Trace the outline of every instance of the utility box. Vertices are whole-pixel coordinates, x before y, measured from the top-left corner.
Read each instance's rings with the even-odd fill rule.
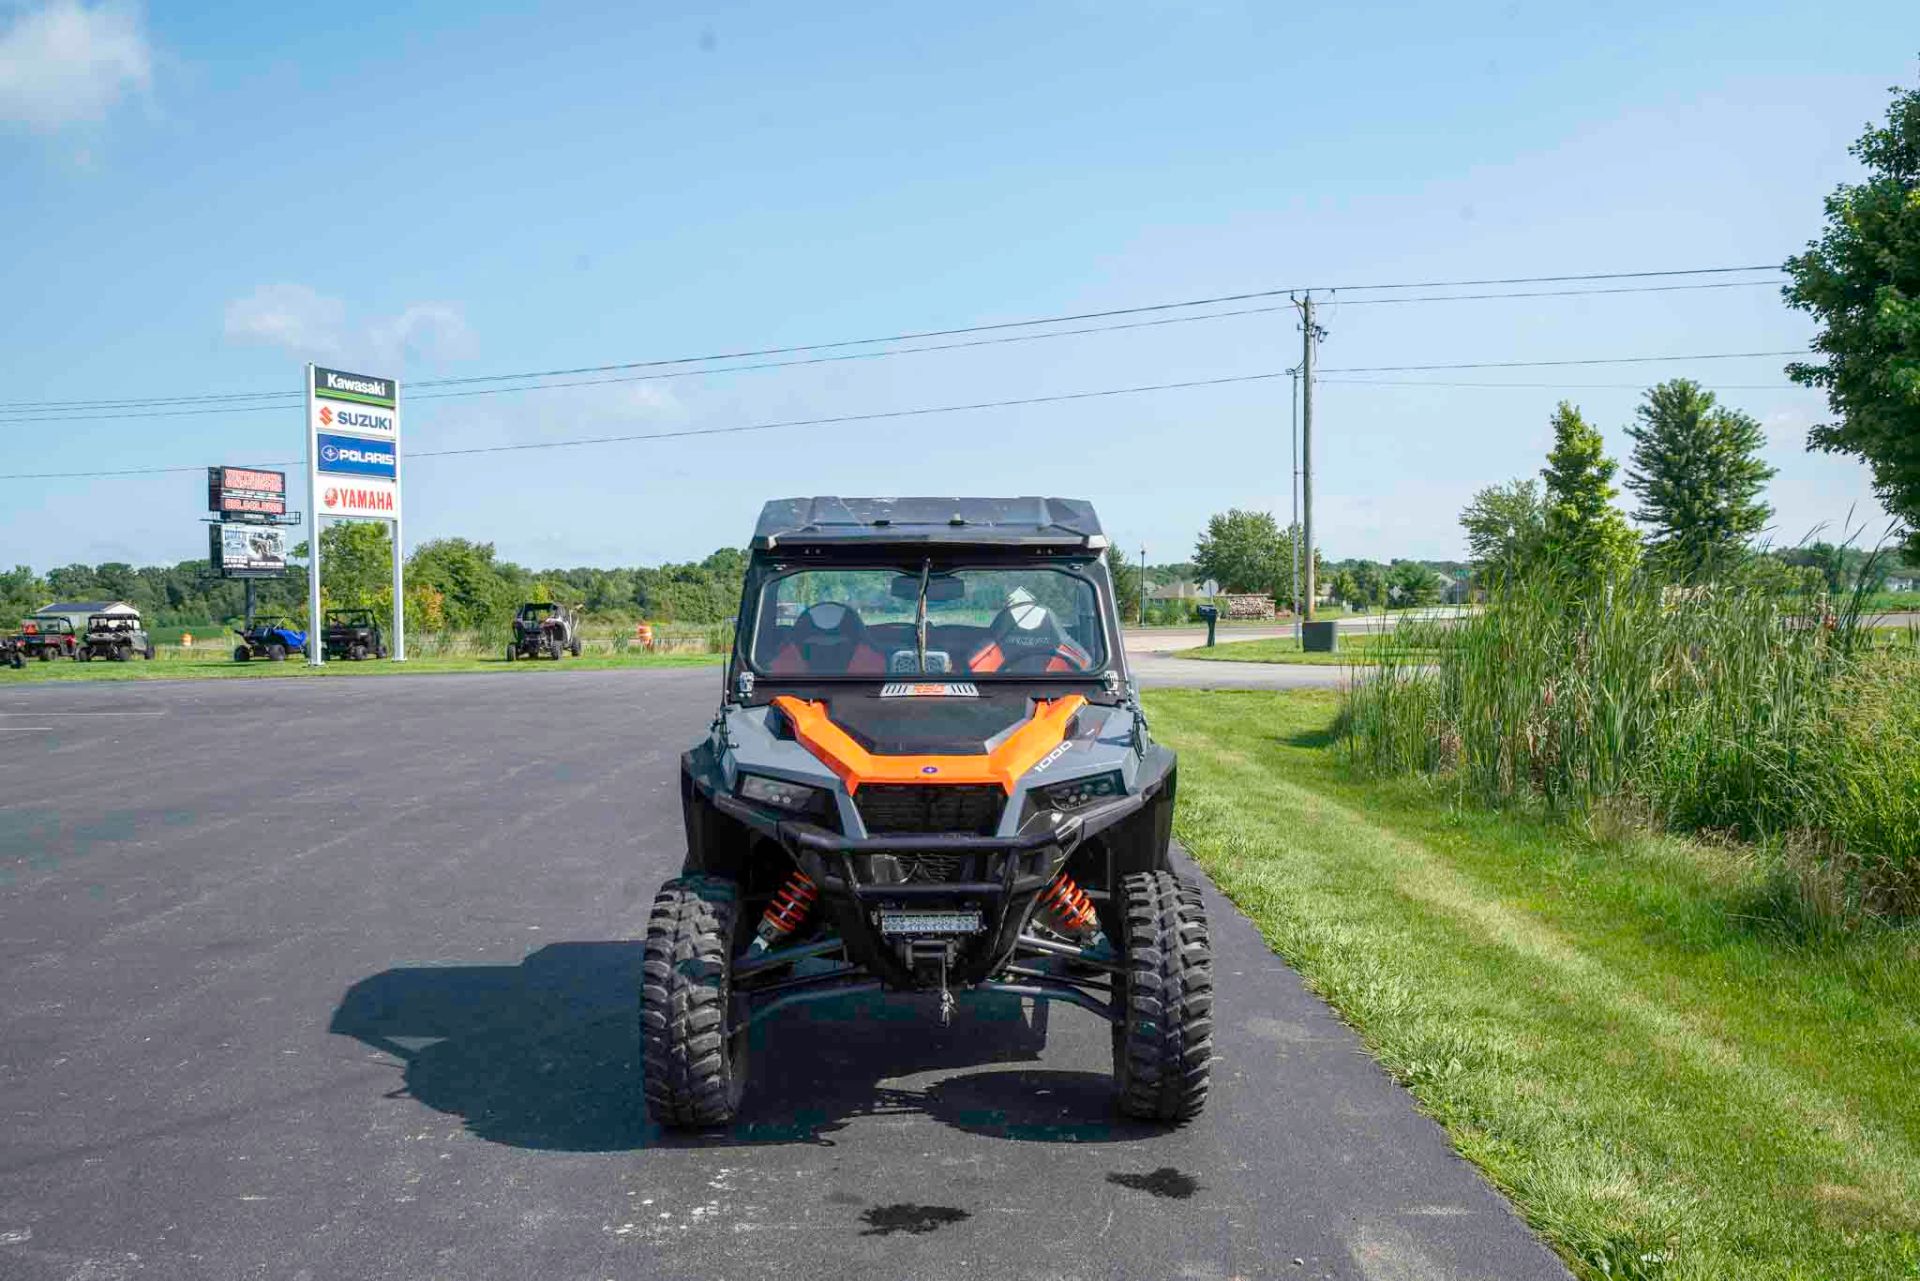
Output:
[[[1205,621],[1207,628],[1207,634],[1206,647],[1213,647],[1216,642],[1216,626],[1220,611],[1217,607],[1210,605],[1196,607],[1196,614]]]
[[[1311,653],[1331,653],[1337,650],[1337,625],[1333,620],[1302,623],[1302,650]]]

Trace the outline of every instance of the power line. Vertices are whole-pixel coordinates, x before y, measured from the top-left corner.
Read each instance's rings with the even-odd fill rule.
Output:
[[[1509,299],[1533,299],[1551,297],[1580,297],[1728,289],[1748,287],[1775,287],[1780,283],[1775,280],[1742,280],[1663,285],[1630,286],[1616,288],[1434,295],[1361,299],[1331,299],[1332,304],[1341,308],[1357,306]]]
[[[1029,397],[805,419],[782,420],[725,427],[627,434],[407,452],[409,463],[422,458],[461,456],[747,433],[799,427],[822,426],[1026,406],[1157,392],[1248,383],[1289,377],[1287,370]],[[28,480],[110,477],[205,471],[204,467],[174,467],[101,471],[0,474],[0,480]],[[259,467],[302,467],[304,462],[259,463]]]
[[[615,435],[438,450],[408,451],[407,459],[474,455],[754,432],[810,426],[822,426],[1026,406],[1247,383],[1291,377],[1291,370],[1273,371],[1029,397],[805,419],[793,419],[726,427]],[[1807,354],[1803,351],[1718,353],[1538,361],[1485,362],[1399,366],[1361,367],[1324,371],[1332,374],[1492,368],[1557,367],[1789,356]],[[91,471],[0,474],[0,480],[38,480],[92,478],[196,472],[205,468],[175,466]],[[301,462],[261,464],[276,467],[303,466]]]
[[[1310,292],[1331,293],[1583,282],[1781,271],[1775,263],[1749,266],[1462,280],[1278,288],[1096,311],[881,336],[700,355],[513,373],[415,381],[413,387],[446,387],[663,368],[950,337],[1227,304]],[[19,409],[92,409],[164,404],[217,403],[245,400],[269,402],[297,399],[299,393],[259,392],[108,400],[61,400],[0,403],[0,412]],[[1344,305],[1396,301],[1459,301],[1480,298],[1574,296],[1583,293],[1632,292],[1664,292],[1685,286],[1647,286],[1640,289],[1544,291],[1521,294],[1455,295],[1416,299],[1347,300]],[[1771,281],[1746,281],[1724,286],[1771,284]],[[1259,309],[1221,315],[1254,314]]]
[[[1447,380],[1328,377],[1318,379],[1319,383],[1341,385],[1493,389],[1628,390],[1646,390],[1645,383],[1602,383],[1454,381]],[[1784,391],[1808,389],[1792,383],[1748,384],[1715,383],[1701,385],[1708,391]]]
[[[409,396],[409,400],[431,400],[606,385],[717,373],[739,372],[931,352],[1039,338],[1063,337],[1075,334],[1137,328],[1291,310],[1293,303],[1191,317],[1169,318],[1014,338],[996,338],[883,352],[843,354],[755,365],[730,366],[715,370],[693,370],[556,383],[517,388],[474,389]],[[1358,367],[1346,367],[1325,373],[1417,372],[1493,368],[1551,367],[1795,356],[1813,354],[1803,349],[1777,352],[1716,353],[1593,359]],[[172,410],[138,410],[96,414],[8,416],[0,419],[0,424],[35,422],[70,422],[136,418],[158,418],[237,413],[263,413],[274,407],[246,406]]]
[[[409,395],[408,401],[509,394],[745,372],[911,355],[1259,315],[1292,310],[1292,302],[1188,316],[1168,317],[1031,334],[1011,335],[883,351],[844,353],[789,360],[543,383],[520,387],[471,388]],[[0,414],[0,423],[95,421],[263,412],[296,405],[302,393],[275,393],[286,399],[286,405],[228,405],[191,409],[132,409],[103,412],[57,412],[45,414]],[[1551,291],[1541,294],[1489,294],[1365,300],[1369,302],[1440,302],[1521,297],[1566,296],[1732,287],[1719,283],[1704,285],[1655,286],[1636,289]],[[1737,286],[1772,282],[1733,282]]]
[[[1329,374],[1437,371],[1511,368],[1535,368],[1618,365],[1623,364],[1786,357],[1812,354],[1807,348],[1793,350],[1719,353],[1704,353],[1605,358],[1450,363],[1332,368],[1321,371]]]

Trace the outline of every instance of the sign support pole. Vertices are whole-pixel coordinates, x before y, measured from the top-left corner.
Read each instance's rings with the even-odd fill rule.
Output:
[[[390,626],[393,638],[392,661],[406,662],[406,647],[404,605],[404,555],[402,534],[401,505],[396,504],[392,525],[392,603]],[[399,435],[396,429],[393,446],[395,467],[394,482],[396,494],[401,493],[401,474],[402,462]],[[393,384],[395,422],[399,422],[400,408],[400,382],[396,379]]]
[[[318,460],[313,426],[315,374],[313,363],[304,366],[304,413],[303,430],[307,448],[309,551],[308,591],[309,611],[307,634],[308,666],[318,668],[324,663],[324,647],[322,643],[321,580],[321,520],[319,499]]]

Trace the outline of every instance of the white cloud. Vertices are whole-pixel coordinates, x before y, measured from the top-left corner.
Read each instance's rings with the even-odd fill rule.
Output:
[[[152,55],[136,10],[117,4],[84,5],[78,0],[54,0],[22,13],[0,32],[0,122],[22,123],[37,129],[54,130],[66,125],[100,120],[128,92],[144,92],[151,84]]]
[[[397,371],[411,356],[433,362],[471,358],[476,352],[475,338],[460,309],[451,303],[427,302],[410,305],[397,315],[372,318],[361,324],[350,324],[345,302],[295,282],[261,285],[250,294],[227,303],[223,330],[230,341],[280,347],[301,358],[330,362],[348,362],[382,371]]]
[[[402,359],[410,353],[432,360],[466,359],[475,354],[474,338],[458,308],[446,303],[422,303],[410,306],[397,316],[373,322],[368,328],[368,339],[378,355],[390,361]]]
[[[341,300],[324,296],[307,286],[298,284],[273,284],[260,286],[251,295],[228,303],[225,314],[225,334],[228,339],[252,344],[282,346],[298,356],[336,358],[341,354],[346,308]]]

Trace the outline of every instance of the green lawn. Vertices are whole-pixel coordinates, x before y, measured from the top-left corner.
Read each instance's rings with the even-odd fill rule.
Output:
[[[162,649],[154,662],[137,659],[127,662],[30,661],[23,670],[0,667],[0,686],[41,681],[183,679],[284,679],[462,672],[592,670],[656,667],[690,667],[718,665],[724,657],[716,654],[587,655],[558,662],[531,660],[509,663],[502,657],[411,657],[404,663],[376,660],[362,662],[330,661],[315,670],[297,657],[284,662],[235,662],[229,652],[197,649],[190,652]]]
[[[1386,637],[1374,634],[1341,634],[1338,639],[1336,653],[1303,652],[1298,641],[1291,637],[1268,638],[1239,641],[1226,641],[1209,648],[1204,646],[1173,651],[1174,657],[1207,661],[1277,663],[1309,665],[1348,665],[1369,663],[1377,660],[1372,652]]]
[[[1332,737],[1338,703],[1332,693],[1158,691],[1146,696],[1156,734],[1182,751],[1179,837],[1285,958],[1362,1034],[1373,1052],[1584,1278],[1920,1278],[1920,927],[1820,937],[1792,927],[1753,858],[1740,851],[1636,834],[1623,823],[1570,829],[1539,818],[1464,808],[1427,781],[1377,781],[1351,773]]]

